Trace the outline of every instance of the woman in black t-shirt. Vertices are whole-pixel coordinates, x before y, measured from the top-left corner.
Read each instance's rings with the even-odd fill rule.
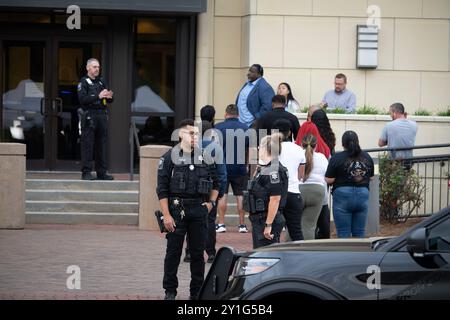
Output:
[[[336,154],[330,159],[325,178],[328,184],[332,185],[333,203],[333,214],[338,238],[361,237],[365,237],[365,229],[367,218],[369,191],[369,184],[374,174],[374,166],[372,158],[365,152],[360,149],[358,135],[352,131],[346,131],[342,138],[342,143],[344,151]]]

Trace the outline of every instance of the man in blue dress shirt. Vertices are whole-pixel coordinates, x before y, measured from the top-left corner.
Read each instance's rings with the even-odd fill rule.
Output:
[[[273,109],[271,100],[275,93],[273,89],[263,77],[264,70],[262,66],[258,64],[254,64],[250,68],[247,75],[248,80],[239,93],[236,99],[236,104],[239,110],[239,121],[250,127],[252,126],[256,119],[260,118],[265,113]]]

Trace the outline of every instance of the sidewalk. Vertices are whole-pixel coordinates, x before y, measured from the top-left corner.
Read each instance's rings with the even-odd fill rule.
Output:
[[[163,265],[166,240],[160,232],[140,231],[135,227],[117,226],[27,225],[24,230],[0,230],[0,299],[148,299],[162,299],[165,294],[162,287]],[[243,234],[237,233],[237,228],[226,233],[217,234],[217,248],[226,245],[234,247],[238,251],[252,249],[251,233]],[[189,292],[190,271],[188,263],[181,262],[178,273],[179,279],[178,299],[187,299]],[[81,271],[81,289],[67,290],[66,281],[71,274],[66,274],[67,266],[78,265]],[[211,264],[206,264],[207,271]]]

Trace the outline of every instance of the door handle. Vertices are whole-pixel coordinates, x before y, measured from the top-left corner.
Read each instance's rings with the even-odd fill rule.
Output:
[[[63,102],[61,98],[56,98],[52,100],[52,110],[58,117],[63,111]]]
[[[40,103],[40,114],[43,116],[47,116],[48,114],[46,109],[46,105],[45,102],[49,99],[47,98],[41,98]]]

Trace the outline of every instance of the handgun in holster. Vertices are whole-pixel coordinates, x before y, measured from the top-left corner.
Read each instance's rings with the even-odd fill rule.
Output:
[[[165,227],[164,222],[164,218],[163,214],[160,210],[157,210],[156,212],[155,210],[155,214],[159,228],[161,233],[167,233],[168,231]]]
[[[87,128],[94,128],[94,122],[91,114],[89,111],[79,108],[78,111],[78,113],[81,119],[81,127],[82,129]]]

